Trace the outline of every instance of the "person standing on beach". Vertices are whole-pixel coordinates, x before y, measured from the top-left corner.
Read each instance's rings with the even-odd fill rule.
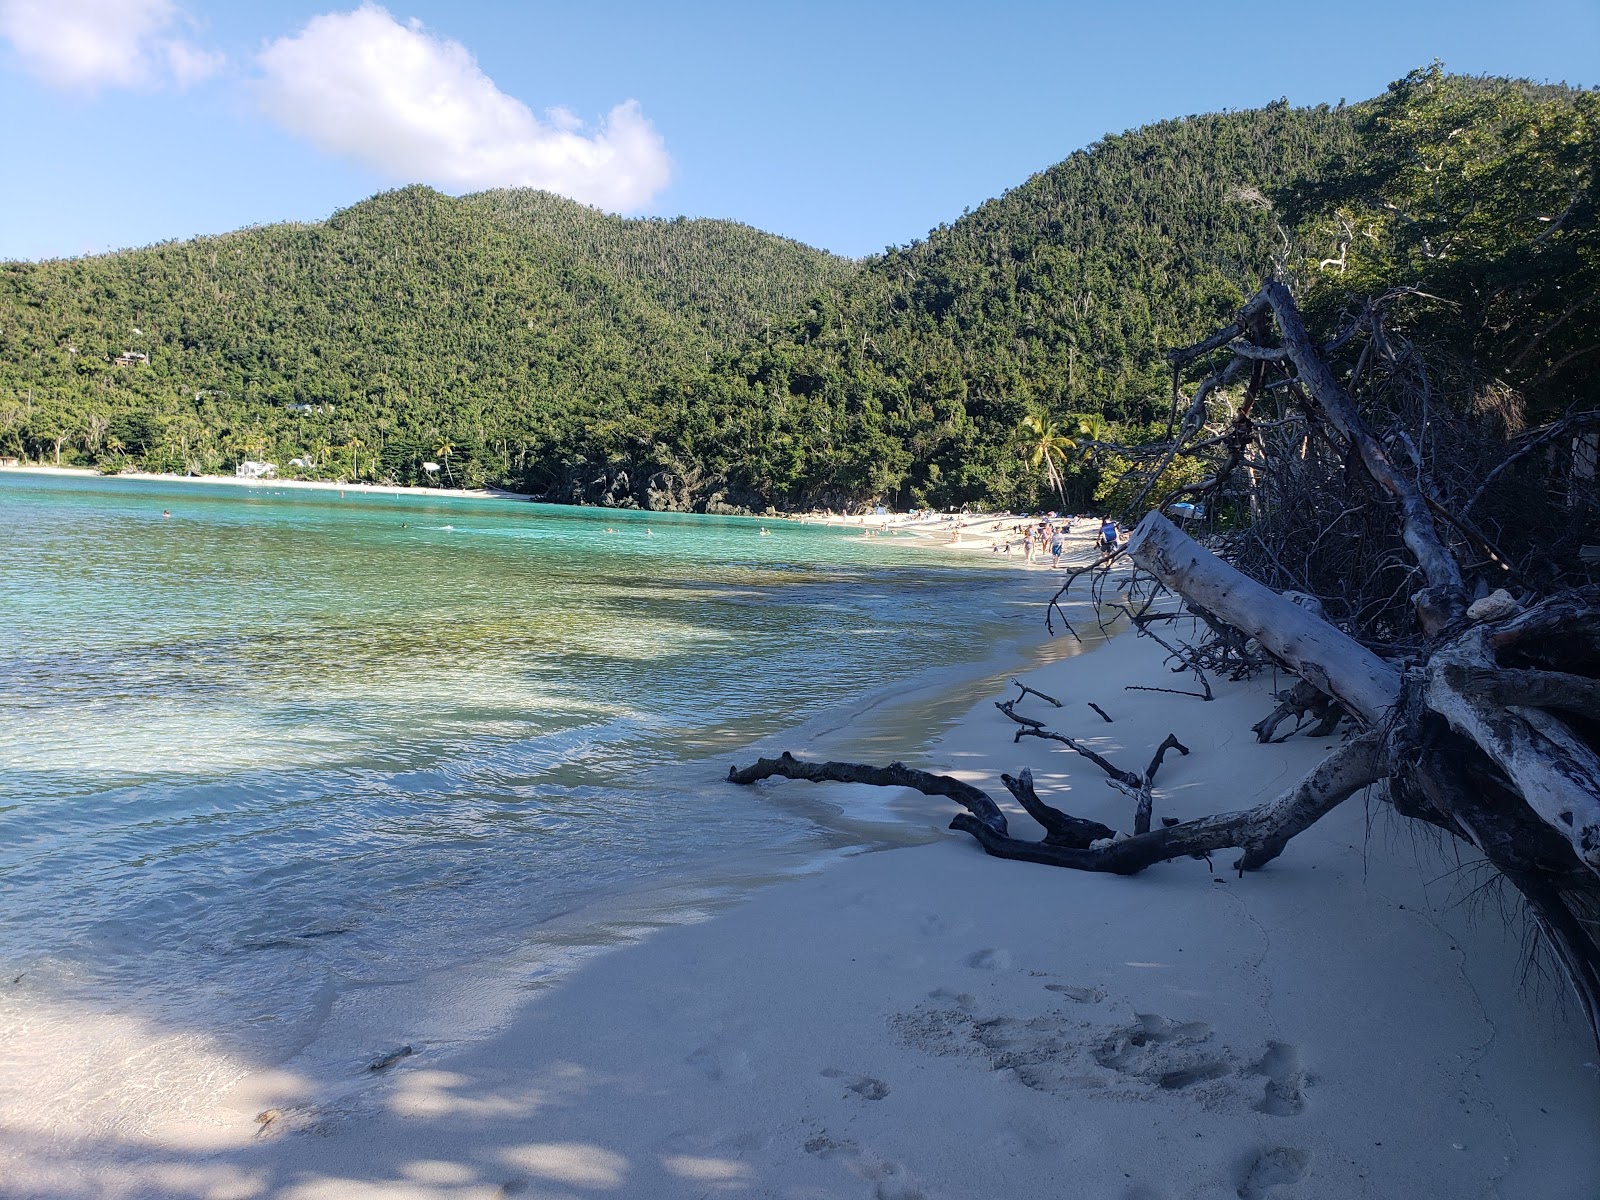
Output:
[[[1103,522],[1100,533],[1101,549],[1106,552],[1114,551],[1117,547],[1119,534],[1117,526],[1114,520],[1107,518]]]
[[[1060,565],[1060,561],[1063,548],[1062,534],[1057,530],[1053,536],[1050,545],[1050,550],[1052,558],[1052,569],[1057,569]]]

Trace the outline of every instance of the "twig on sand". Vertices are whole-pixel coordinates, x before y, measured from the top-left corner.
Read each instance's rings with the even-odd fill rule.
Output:
[[[1024,684],[1019,680],[1012,678],[1010,682],[1021,690],[1017,700],[1019,701],[1025,696],[1030,694],[1036,696],[1057,708],[1062,708],[1062,701]]]

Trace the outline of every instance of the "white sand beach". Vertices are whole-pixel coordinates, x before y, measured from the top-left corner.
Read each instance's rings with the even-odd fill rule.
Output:
[[[858,533],[862,538],[885,537],[935,550],[967,554],[982,553],[998,565],[1030,570],[1070,568],[1093,560],[1101,517],[1070,514],[1050,517],[1052,528],[1062,530],[1064,550],[1059,563],[1053,560],[1048,545],[1037,534],[1041,516],[1012,513],[895,513],[843,515],[812,512],[795,518],[802,523],[824,525]],[[1023,532],[1034,531],[1032,556],[1028,554]]]
[[[390,484],[278,478],[249,478],[227,475],[208,475],[196,476],[123,470],[113,478],[176,484],[217,484],[268,490],[283,488],[291,490],[349,492],[356,494],[496,498],[527,500],[526,496],[497,489],[468,489],[448,487],[418,487]],[[89,468],[29,464],[13,466],[0,466],[0,470],[37,475],[100,477],[100,471]]]
[[[745,902],[593,958],[555,985],[531,989],[508,1026],[487,1040],[451,1049],[448,1029],[378,1072],[353,1062],[340,1100],[322,1104],[292,1075],[265,1072],[236,1088],[230,1111],[123,1147],[101,1164],[70,1143],[15,1163],[5,1195],[410,1200],[753,1197],[931,1200],[1050,1196],[1148,1200],[1354,1200],[1359,1197],[1585,1199],[1600,1189],[1600,1094],[1593,1046],[1555,982],[1521,979],[1521,928],[1506,924],[1479,871],[1378,805],[1354,799],[1296,842],[1266,870],[1240,878],[1225,860],[1168,862],[1129,879],[989,859],[963,834],[941,832],[955,806],[910,793],[890,799],[927,843],[860,855],[757,891]],[[1156,814],[1183,817],[1249,805],[1282,790],[1330,748],[1333,740],[1256,745],[1248,726],[1267,709],[1269,680],[1221,685],[1215,702],[1124,687],[1174,685],[1153,642],[1122,634],[1098,650],[1033,671],[1027,682],[1067,702],[1058,711],[1030,697],[1022,709],[1136,768],[1169,731],[1193,751],[1168,760],[1158,781]],[[1042,740],[1012,744],[1012,726],[987,700],[925,747],[905,746],[908,763],[954,773],[1004,797],[998,774],[1031,765],[1046,801],[1126,829],[1130,805],[1087,760]],[[851,788],[778,781],[760,787],[848,803]],[[1006,800],[1014,833],[1037,828]]]

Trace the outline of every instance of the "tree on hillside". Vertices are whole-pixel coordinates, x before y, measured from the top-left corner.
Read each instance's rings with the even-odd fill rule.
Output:
[[[1076,448],[1076,444],[1056,423],[1049,415],[1035,411],[1023,417],[1017,426],[1016,441],[1023,458],[1030,470],[1042,470],[1050,486],[1065,506],[1065,485],[1062,471],[1070,455]]]
[[[1436,64],[1397,81],[1363,112],[1355,148],[1326,174],[1287,190],[1290,216],[1306,222],[1316,284],[1308,307],[1325,321],[1337,307],[1403,287],[1389,305],[1387,326],[1437,352],[1445,349],[1516,391],[1539,417],[1591,399],[1595,354],[1600,353],[1600,92],[1536,86],[1522,81],[1449,76]]]

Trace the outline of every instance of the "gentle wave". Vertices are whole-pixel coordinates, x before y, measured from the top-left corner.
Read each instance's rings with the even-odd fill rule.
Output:
[[[775,521],[761,538],[757,521],[554,509],[508,502],[256,493],[233,488],[0,477],[0,556],[25,567],[0,575],[0,877],[9,919],[0,931],[0,970],[18,982],[0,1000],[0,1020],[28,1033],[7,1059],[13,1104],[61,1041],[93,1028],[198,1055],[172,1075],[227,1085],[243,1066],[280,1062],[328,1039],[329,1014],[453,967],[513,960],[535,975],[560,955],[530,930],[647,882],[701,873],[723,859],[825,854],[852,838],[803,802],[776,803],[719,782],[719,756],[929,670],[983,661],[1038,608],[992,571],[949,566],[923,550]],[[98,1091],[105,1121],[127,1119],[117,1071],[150,1068],[145,1051],[128,1048]],[[586,924],[561,935],[587,946],[611,936]],[[96,1106],[78,1096],[58,1116],[70,1125]],[[649,926],[636,910],[618,928]]]

